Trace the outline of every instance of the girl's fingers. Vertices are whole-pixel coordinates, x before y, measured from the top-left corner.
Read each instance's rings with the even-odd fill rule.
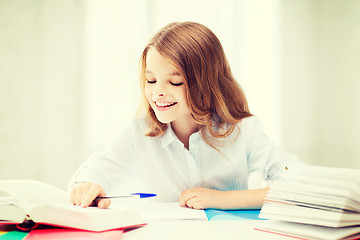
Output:
[[[98,201],[98,205],[97,203],[98,208],[100,208],[105,209],[109,207],[111,203],[110,199],[100,199],[102,200]]]
[[[81,204],[82,194],[82,189],[77,186],[77,188],[76,186],[73,190],[74,194],[74,204],[78,206],[82,205]]]
[[[78,206],[87,207],[92,205],[97,206],[100,208],[108,208],[111,202],[109,199],[97,200],[94,199],[98,196],[104,196],[106,195],[101,186],[97,184],[89,183],[91,182],[88,182],[84,183],[79,183],[74,186],[71,191],[70,196],[70,200],[73,204]]]
[[[70,192],[70,200],[71,204],[75,205],[75,196],[76,192],[74,188],[72,188]]]
[[[200,201],[196,201],[198,202],[193,203],[193,208],[196,209],[201,210],[205,209],[205,208],[204,204]]]
[[[180,205],[183,207],[187,206],[187,204],[188,200],[195,197],[196,196],[194,192],[189,190],[186,190],[182,192],[180,196],[179,201]]]
[[[186,206],[190,208],[196,208],[194,207],[196,203],[197,207],[199,204],[198,204],[200,200],[198,199],[200,198],[194,197],[186,201]]]
[[[82,200],[81,206],[83,207],[87,207],[91,205],[97,196],[99,196],[103,194],[103,191],[99,184],[91,184],[89,185],[85,185],[85,190],[82,194]]]

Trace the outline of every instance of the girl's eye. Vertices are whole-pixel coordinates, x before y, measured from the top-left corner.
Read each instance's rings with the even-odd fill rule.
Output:
[[[179,86],[183,85],[183,82],[179,83],[174,83],[170,82],[171,85],[175,86]]]
[[[156,83],[156,80],[147,80],[147,83],[152,84]]]

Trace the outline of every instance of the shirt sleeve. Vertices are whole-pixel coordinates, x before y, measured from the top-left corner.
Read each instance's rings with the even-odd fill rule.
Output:
[[[263,132],[261,122],[255,117],[251,117],[245,120],[244,125],[245,133],[247,136],[248,142],[247,140],[248,169],[249,173],[256,171],[258,171],[263,175],[264,180],[269,181],[279,180],[283,179],[283,175],[289,168],[294,167],[299,164],[303,165],[304,164],[298,157],[287,152],[277,147],[269,137]]]
[[[136,123],[133,123],[125,129],[115,142],[106,147],[103,151],[92,154],[79,168],[72,177],[68,185],[68,191],[76,182],[89,182],[96,183],[102,186],[102,187],[106,193],[110,192],[120,184],[126,181],[129,177],[133,175],[134,169],[134,162],[136,158],[136,151],[134,151],[134,146],[138,144],[136,139],[139,131],[136,127]]]

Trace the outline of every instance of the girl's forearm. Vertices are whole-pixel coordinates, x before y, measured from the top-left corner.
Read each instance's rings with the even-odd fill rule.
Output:
[[[261,188],[263,189],[245,190],[237,190],[224,192],[224,200],[221,205],[220,209],[254,209],[261,208],[264,202],[265,196],[267,193],[269,188]]]

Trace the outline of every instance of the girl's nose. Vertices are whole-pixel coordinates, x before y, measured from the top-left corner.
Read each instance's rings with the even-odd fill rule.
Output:
[[[156,97],[161,97],[165,96],[165,92],[163,88],[164,87],[162,87],[159,85],[158,85],[154,88],[153,92],[153,96]]]
[[[160,93],[156,92],[153,92],[153,96],[156,97],[161,97],[165,96],[165,93],[161,92]]]

